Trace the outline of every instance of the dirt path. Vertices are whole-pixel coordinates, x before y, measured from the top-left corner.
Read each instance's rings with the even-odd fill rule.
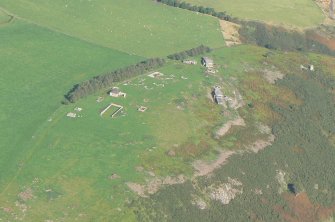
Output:
[[[261,150],[262,150],[268,146],[269,146],[274,142],[275,138],[276,137],[273,134],[269,135],[269,136],[267,140],[258,140],[253,143],[250,145],[246,146],[246,149],[255,152],[253,153],[257,153]]]
[[[229,157],[235,153],[234,151],[222,151],[219,155],[218,159],[211,163],[208,163],[202,160],[198,160],[194,162],[193,166],[196,171],[196,172],[194,175],[195,177],[208,175],[209,174],[213,172],[216,169],[220,167],[225,164]]]
[[[136,193],[140,196],[143,197],[147,197],[157,192],[162,186],[167,185],[171,185],[184,183],[186,180],[185,176],[183,175],[177,175],[179,176],[175,177],[168,176],[164,178],[155,178],[149,181],[144,185],[136,183],[131,182],[127,182],[126,184],[132,191]]]
[[[239,34],[238,31],[240,27],[238,24],[222,20],[220,20],[221,31],[225,40],[226,44],[228,47],[236,45],[241,44],[241,42],[239,38]]]
[[[244,119],[240,117],[234,120],[231,120],[229,121],[225,124],[216,132],[216,136],[219,138],[223,136],[234,126],[244,126],[246,125]]]

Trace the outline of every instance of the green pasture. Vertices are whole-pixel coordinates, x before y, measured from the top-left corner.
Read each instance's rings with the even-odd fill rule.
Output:
[[[153,179],[152,173],[159,177],[183,174],[187,176],[193,176],[192,162],[197,159],[215,159],[219,150],[236,148],[237,138],[242,138],[239,134],[222,140],[214,140],[211,133],[228,119],[221,114],[222,108],[213,103],[208,97],[212,86],[229,81],[239,85],[243,79],[252,81],[252,76],[244,78],[244,69],[249,66],[260,67],[260,62],[266,50],[250,46],[233,47],[215,51],[210,55],[218,65],[219,73],[214,76],[204,76],[204,68],[199,65],[185,65],[178,62],[171,62],[157,71],[165,74],[159,78],[151,78],[146,74],[117,85],[122,91],[127,93],[127,97],[114,98],[109,96],[106,90],[81,100],[75,104],[58,106],[61,95],[55,94],[49,109],[35,103],[25,105],[26,109],[41,113],[40,119],[34,121],[35,128],[29,125],[32,116],[23,116],[18,121],[26,121],[24,131],[26,135],[15,151],[11,150],[4,156],[3,165],[11,170],[2,179],[3,191],[0,198],[9,207],[14,208],[16,213],[23,214],[14,204],[18,194],[28,188],[33,190],[35,198],[25,203],[30,209],[25,216],[25,221],[30,221],[65,218],[69,221],[107,220],[111,218],[118,220],[133,220],[133,213],[126,208],[127,201],[137,197],[126,185],[127,181],[145,184],[147,180]],[[123,114],[113,118],[109,117],[112,111],[102,117],[98,114],[112,102],[124,106]],[[248,133],[243,140],[255,139],[258,135]],[[65,115],[70,112],[76,112],[78,117],[70,118]],[[148,108],[144,113],[137,111],[138,106],[144,106]],[[273,86],[261,95],[277,91]],[[175,156],[166,155],[169,150],[175,151]],[[119,175],[114,180],[109,177],[114,174]],[[11,144],[15,136],[9,135],[12,139],[6,143]],[[252,126],[244,132],[255,131]],[[96,101],[99,96],[105,98],[100,102]],[[83,111],[74,111],[79,106]],[[249,116],[246,121],[254,121]],[[260,117],[257,121],[266,120]],[[232,93],[227,87],[227,93]],[[25,147],[25,152],[19,152]],[[13,131],[19,129],[12,127]]]
[[[20,172],[38,149],[45,149],[40,144],[41,137],[48,137],[44,127],[48,127],[48,121],[59,107],[64,94],[74,83],[82,81],[95,75],[115,69],[125,65],[135,63],[143,58],[125,54],[117,51],[91,44],[17,20],[8,25],[0,28],[0,83],[1,91],[0,120],[1,124],[0,133],[0,148],[1,152],[0,161],[1,170],[0,181],[0,202],[5,204],[4,195],[11,194],[9,190],[17,188],[21,186],[20,180],[27,182],[25,176],[31,179],[33,172],[29,175],[20,175]],[[40,168],[41,160],[35,160],[34,165],[43,173],[44,169]]]
[[[135,195],[124,183],[128,182],[136,182],[145,183],[144,178],[150,178],[147,172],[152,171],[158,176],[174,175],[180,173],[188,174],[192,173],[191,165],[179,158],[168,157],[165,153],[176,144],[182,145],[187,142],[194,142],[192,138],[208,140],[209,136],[204,136],[204,128],[214,123],[198,116],[200,109],[209,110],[207,106],[219,113],[218,107],[206,98],[207,88],[201,85],[204,78],[201,66],[174,65],[172,64],[160,69],[166,79],[154,79],[145,75],[119,85],[120,89],[127,94],[127,98],[117,98],[109,97],[106,92],[89,97],[73,105],[61,106],[55,113],[49,116],[50,122],[46,121],[37,133],[32,145],[34,151],[14,180],[7,189],[8,194],[2,196],[11,199],[11,195],[28,186],[33,188],[37,198],[29,203],[32,208],[27,218],[46,219],[45,212],[57,218],[57,209],[66,212],[68,221],[80,219],[79,214],[84,211],[86,216],[82,220],[96,219],[98,214],[103,221],[110,216],[116,218],[123,217],[125,200]],[[99,112],[112,102],[124,106],[124,115],[112,118],[107,115],[100,117]],[[183,110],[177,108],[177,101],[180,97],[188,101]],[[44,190],[51,190],[59,195],[51,201],[46,197],[50,194]],[[76,112],[81,117],[73,118],[65,117],[68,112]],[[148,107],[147,111],[140,113],[137,109],[140,105]],[[121,178],[113,179],[108,178],[113,174],[117,174]],[[32,185],[33,178],[39,178],[40,182]],[[145,168],[143,172],[135,171],[138,166]],[[96,99],[101,95],[105,99],[98,103]],[[65,205],[75,205],[74,209],[66,209]],[[75,111],[76,106],[82,108],[81,112]],[[121,208],[122,212],[117,211]],[[221,117],[216,115],[217,119]]]
[[[280,1],[274,0],[263,1],[259,0],[249,0],[245,1],[241,0],[187,0],[185,1],[197,5],[201,5],[207,7],[211,7],[218,11],[226,12],[234,17],[246,19],[259,20],[280,25],[289,26],[293,26],[301,28],[305,28],[318,25],[323,22],[324,16],[321,10],[314,1],[308,0],[284,0]]]
[[[1,0],[0,5],[11,13],[37,24],[97,44],[133,54],[149,57],[166,55],[192,48],[202,44],[207,45],[214,48],[224,46],[224,42],[217,19],[203,15],[198,15],[194,13],[158,4],[150,0],[120,0],[84,1],[78,0],[72,1],[60,0],[62,1],[44,0],[19,0],[15,1],[7,0]]]

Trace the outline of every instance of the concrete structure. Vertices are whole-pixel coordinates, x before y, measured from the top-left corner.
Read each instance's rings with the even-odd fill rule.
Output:
[[[138,109],[138,111],[143,112],[145,112],[147,109],[148,108],[144,106],[140,106]]]
[[[74,118],[78,115],[77,114],[72,112],[68,112],[70,113],[67,113],[67,117]]]
[[[80,112],[82,111],[82,108],[78,107],[77,107],[73,110]]]
[[[213,92],[214,96],[213,94],[215,100],[217,104],[222,105],[224,105],[224,96],[221,90],[221,87],[216,86],[216,88],[215,86]]]
[[[201,64],[206,67],[209,68],[213,68],[214,64],[213,60],[211,58],[207,57],[202,57],[201,60]]]
[[[309,65],[309,69],[310,71],[314,71],[314,65]]]
[[[119,97],[121,96],[126,97],[126,93],[121,92],[119,88],[117,87],[113,87],[111,91],[109,93],[110,96],[115,97]]]
[[[197,63],[197,61],[193,60],[183,60],[184,65],[185,64],[196,65]]]
[[[118,108],[117,109],[111,116],[112,118],[119,112],[123,109],[123,106],[113,103],[112,103],[109,105],[104,109],[100,112],[100,116],[101,116],[113,106]]]

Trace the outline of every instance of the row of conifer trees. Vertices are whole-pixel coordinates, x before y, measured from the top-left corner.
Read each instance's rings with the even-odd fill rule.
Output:
[[[93,77],[93,78],[78,84],[74,85],[72,89],[65,95],[65,99],[62,103],[73,103],[84,97],[85,97],[105,88],[112,86],[114,83],[122,81],[136,76],[144,73],[148,71],[162,66],[165,64],[165,60],[161,58],[153,58],[137,63],[137,64],[118,69],[112,72],[97,76]]]
[[[193,5],[192,4],[177,0],[156,0],[157,2],[162,3],[167,5],[184,9],[210,15],[218,18],[223,20],[230,21],[232,20],[232,17],[225,12],[216,12],[214,8],[206,7],[201,6]]]

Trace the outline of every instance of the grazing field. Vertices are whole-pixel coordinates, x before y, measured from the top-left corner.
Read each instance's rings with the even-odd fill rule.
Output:
[[[269,83],[255,71],[271,65],[262,65],[263,56],[267,50],[249,45],[215,51],[211,54],[216,64],[217,74],[205,74],[205,69],[199,65],[186,65],[179,62],[171,62],[157,71],[163,74],[155,76],[143,75],[119,84],[120,90],[127,93],[127,97],[114,98],[107,95],[106,90],[69,105],[60,107],[42,121],[27,146],[28,150],[15,157],[18,166],[3,179],[3,189],[0,199],[11,212],[0,212],[3,218],[12,219],[14,214],[27,221],[64,219],[70,221],[79,220],[83,221],[98,220],[135,220],[136,215],[127,205],[140,196],[144,196],[159,191],[160,187],[172,184],[181,183],[197,174],[197,164],[206,168],[203,174],[208,174],[221,165],[224,160],[217,160],[221,153],[228,151],[245,150],[247,145],[261,139],[267,139],[268,134],[259,130],[259,124],[269,125],[276,119],[272,111],[266,108],[266,104],[282,93],[287,94],[279,101],[297,103],[294,95]],[[226,108],[215,104],[212,100],[210,93],[213,85],[220,85],[225,94],[232,98],[240,91],[244,100],[232,103]],[[225,127],[227,122],[236,120],[240,115],[245,121],[247,126],[232,126],[229,132],[217,138],[216,133],[220,128]],[[99,112],[112,103],[124,106],[122,113],[114,118],[110,117],[110,113],[101,117]],[[77,113],[75,119],[65,116],[70,112]],[[140,106],[148,107],[144,112],[137,111]],[[242,108],[232,108],[240,104]],[[15,203],[18,198],[21,205]],[[217,164],[206,164],[213,161]],[[252,149],[262,149],[261,146]],[[245,71],[251,72],[246,76]],[[26,207],[28,211],[21,211]]]
[[[243,71],[238,62],[233,61],[235,57],[257,62],[265,50],[251,47],[252,51],[242,47],[231,50],[225,50],[215,57],[220,65],[224,59],[231,68],[218,67],[219,73],[212,75],[205,75],[204,68],[199,65],[185,65],[178,62],[168,64],[159,70],[163,75],[154,78],[146,75],[127,81],[118,85],[121,91],[127,93],[127,97],[114,98],[107,95],[106,91],[89,97],[74,104],[57,108],[52,106],[48,109],[35,103],[30,107],[21,102],[26,108],[36,112],[41,112],[41,119],[35,121],[34,126],[38,125],[38,129],[24,127],[25,132],[35,131],[23,138],[24,144],[18,144],[18,150],[9,150],[12,160],[4,155],[3,168],[14,169],[2,177],[2,191],[0,198],[6,208],[11,209],[12,213],[1,212],[3,217],[10,219],[15,214],[27,221],[58,219],[90,221],[94,219],[103,220],[110,218],[117,220],[133,220],[134,214],[125,206],[138,195],[157,191],[162,184],[181,183],[186,177],[192,177],[195,171],[191,163],[198,159],[216,160],[218,152],[229,148],[236,141],[230,137],[229,141],[214,138],[215,130],[236,115],[236,110],[232,108],[228,109],[231,114],[222,115],[223,107],[215,104],[211,99],[210,92],[213,85],[225,85],[224,90],[227,95],[232,95],[235,86],[227,84],[222,78],[228,81],[232,77]],[[101,111],[112,102],[124,106],[123,112],[112,119],[110,115],[100,116]],[[23,207],[29,207],[24,213],[15,203],[18,198]],[[77,113],[75,119],[65,116],[70,112]],[[144,113],[137,110],[140,106],[148,107]],[[26,121],[28,126],[28,115],[16,121]],[[262,134],[255,134],[250,137],[260,136]],[[26,145],[26,151],[21,150]],[[7,135],[13,139],[14,135]],[[220,144],[226,144],[222,148]],[[146,185],[151,184],[151,188]]]
[[[27,188],[31,188],[36,198],[25,203],[34,210],[28,210],[25,220],[33,218],[37,220],[56,219],[61,217],[56,212],[60,211],[67,215],[66,219],[70,221],[77,219],[87,221],[98,218],[105,221],[108,217],[125,219],[127,210],[124,206],[126,199],[135,196],[125,183],[130,182],[143,183],[145,179],[153,178],[150,174],[159,176],[174,175],[180,173],[191,174],[191,166],[177,158],[168,157],[165,153],[176,144],[184,145],[192,137],[207,140],[203,127],[213,123],[215,119],[208,122],[202,118],[197,118],[198,109],[209,109],[199,107],[197,102],[218,112],[217,107],[204,96],[195,95],[200,100],[192,99],[192,93],[198,94],[207,93],[202,86],[203,75],[200,66],[195,67],[183,65],[170,65],[159,70],[165,74],[162,80],[145,76],[137,78],[119,86],[122,91],[127,93],[127,98],[116,98],[110,97],[104,92],[80,101],[73,105],[63,106],[50,116],[51,121],[44,124],[36,134],[31,146],[34,147],[34,153],[24,164],[15,181],[5,180],[11,184],[2,195],[2,200],[8,200],[8,206],[12,208],[18,193]],[[124,106],[124,113],[113,118],[108,113],[100,118],[99,112],[112,102]],[[65,117],[68,112],[77,113],[77,118]],[[144,112],[140,112],[136,109],[141,106],[149,108]],[[191,99],[188,104],[181,104],[185,99]],[[95,101],[100,96],[105,98],[100,102]],[[56,193],[54,197],[48,197],[52,191]],[[178,109],[176,103],[186,106]],[[82,111],[75,111],[75,107],[82,108]],[[38,182],[32,183],[36,177]],[[65,206],[74,206],[69,209]],[[50,214],[50,218],[45,217]]]
[[[98,73],[109,71],[124,65],[138,62],[141,58],[91,44],[20,21],[16,20],[7,25],[0,28],[0,86],[1,90],[0,119],[1,124],[0,133],[0,148],[1,152],[0,163],[2,171],[0,177],[0,204],[5,203],[3,195],[10,191],[6,188],[16,189],[25,176],[29,177],[34,174],[16,176],[21,169],[34,153],[40,141],[35,136],[40,134],[47,136],[44,131],[40,131],[50,119],[52,114],[58,109],[64,93],[76,82],[89,78]],[[40,160],[36,160],[36,166],[40,165]]]
[[[218,20],[212,17],[162,5],[150,0],[61,0],[1,0],[0,5],[10,16],[0,11],[0,148],[0,221],[205,221],[209,218],[214,221],[279,221],[286,219],[312,221],[327,219],[335,211],[334,164],[335,123],[333,106],[335,81],[334,58],[314,54],[277,51],[250,45],[225,47]],[[101,74],[134,64],[148,57],[164,56],[200,45],[204,44],[216,49],[205,55],[214,60],[213,68],[201,66],[201,56],[190,58],[197,61],[197,65],[189,65],[168,58],[164,66],[118,83],[68,105],[61,104],[64,94],[76,84]],[[279,4],[271,1],[261,3],[263,12],[249,11],[260,2],[246,3],[238,10],[239,1],[228,3],[232,11],[212,1],[205,1],[220,12],[226,10],[235,16],[277,23],[281,20],[287,25],[306,27],[319,23],[322,17],[311,2],[298,1]],[[116,86],[127,96],[111,97],[107,92]],[[306,4],[295,22],[293,11],[301,4]],[[188,0],[201,6],[204,1]],[[101,111],[114,104],[101,116]],[[121,106],[121,111],[111,118]],[[281,10],[287,11],[286,17]]]
[[[77,0],[73,1],[33,0],[19,0],[15,1],[9,0],[1,0],[0,6],[12,13],[39,25],[47,27],[54,30],[58,30],[72,36],[92,42],[96,44],[112,48],[132,54],[148,57],[167,55],[204,44],[214,48],[224,46],[224,43],[218,20],[209,16],[199,15],[183,10],[176,9],[162,5],[150,0],[124,0],[82,1]]]
[[[212,7],[218,11],[225,11],[229,14],[235,17],[246,19],[260,20],[271,23],[287,26],[293,26],[297,27],[304,28],[312,26],[316,26],[323,22],[324,18],[325,18],[321,10],[314,1],[308,0],[287,0],[283,1],[269,0],[268,1],[252,0],[245,1],[241,0],[187,0],[185,1],[196,5],[200,5],[208,7]]]

